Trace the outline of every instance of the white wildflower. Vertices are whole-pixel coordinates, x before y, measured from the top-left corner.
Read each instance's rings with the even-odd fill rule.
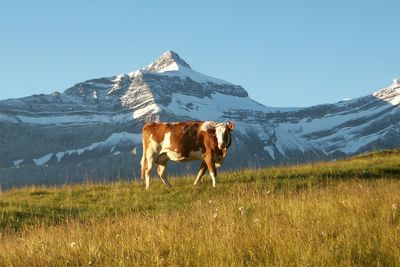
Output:
[[[245,210],[243,206],[242,206],[238,208],[240,209],[239,210],[243,216]]]
[[[75,242],[71,242],[70,245],[71,248],[75,248],[79,245]]]

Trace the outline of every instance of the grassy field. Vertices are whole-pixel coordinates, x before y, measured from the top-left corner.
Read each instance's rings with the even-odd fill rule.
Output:
[[[145,192],[143,184],[120,182],[109,184],[89,184],[66,186],[56,188],[32,187],[0,192],[0,266],[182,266],[377,266],[400,266],[400,149],[369,154],[342,161],[276,168],[246,170],[221,174],[216,188],[212,189],[209,177],[205,177],[203,183],[196,187],[191,186],[194,177],[172,179],[173,189],[165,189],[159,181],[152,181],[149,191]]]

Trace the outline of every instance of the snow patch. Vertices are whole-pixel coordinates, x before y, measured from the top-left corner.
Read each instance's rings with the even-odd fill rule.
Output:
[[[125,123],[131,121],[136,118],[138,118],[141,113],[135,116],[131,111],[126,113],[114,114],[101,114],[79,115],[75,115],[53,116],[40,117],[21,115],[16,116],[21,123],[39,125],[55,125],[59,126],[66,125],[75,125],[90,124],[105,123],[110,124],[121,123]],[[12,122],[19,122],[16,120]]]
[[[194,81],[200,83],[206,83],[210,82],[215,84],[228,85],[232,85],[232,84],[226,81],[209,76],[203,74],[193,70],[192,69],[181,66],[179,67],[175,62],[175,66],[169,66],[166,68],[161,72],[159,72],[159,75],[173,76],[178,77],[182,79],[189,78]],[[174,70],[177,66],[178,66],[178,70]]]
[[[14,167],[15,167],[23,163],[24,161],[24,159],[18,159],[20,160],[15,160],[13,163]]]
[[[65,155],[72,155],[74,154],[81,155],[86,152],[92,151],[96,149],[100,149],[105,150],[110,149],[110,153],[113,153],[115,148],[122,142],[127,142],[133,144],[141,144],[142,140],[141,134],[136,134],[124,132],[114,133],[104,141],[100,142],[93,143],[90,145],[83,148],[76,149],[72,149],[67,151],[61,152],[56,153],[57,161],[60,162]]]
[[[60,162],[63,157],[64,157],[65,153],[66,152],[58,152],[57,154],[56,152],[57,162]]]
[[[374,93],[373,92],[373,96],[379,99],[387,102],[393,105],[399,105],[400,103],[400,86],[392,87],[394,86],[391,87],[382,89]]]
[[[37,159],[33,159],[33,160],[37,167],[38,166],[42,166],[50,160],[53,155],[53,153],[48,153],[50,154],[47,154]]]
[[[158,113],[161,112],[161,109],[157,104],[153,103],[149,105],[148,105],[143,108],[135,110],[133,113],[133,119],[136,119],[141,117],[145,115]]]
[[[270,146],[264,146],[264,150],[268,152],[273,159],[275,160],[275,153],[272,147]]]
[[[266,107],[247,97],[240,97],[215,93],[211,94],[211,98],[207,97],[201,98],[195,96],[191,96],[178,93],[172,93],[171,99],[173,100],[165,108],[166,110],[175,114],[189,117],[200,120],[212,120],[216,121],[225,120],[224,113],[233,110],[237,110],[263,112],[267,113],[277,111],[283,111],[287,109]]]

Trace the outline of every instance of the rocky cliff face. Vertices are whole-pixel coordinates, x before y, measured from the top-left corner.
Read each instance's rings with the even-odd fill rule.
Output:
[[[400,86],[397,80],[390,86],[367,96],[334,104],[319,105],[307,108],[275,108],[267,107],[249,98],[246,90],[240,86],[196,72],[176,53],[169,51],[145,68],[126,74],[105,78],[94,79],[79,83],[61,93],[56,92],[49,95],[35,95],[23,98],[0,101],[0,183],[3,188],[27,184],[55,184],[93,180],[109,180],[121,178],[137,179],[141,152],[141,128],[146,120],[176,121],[183,120],[199,120],[234,121],[238,126],[234,136],[234,143],[224,167],[231,168],[252,167],[335,159],[367,151],[400,146]],[[191,165],[176,165],[175,171],[190,171]]]

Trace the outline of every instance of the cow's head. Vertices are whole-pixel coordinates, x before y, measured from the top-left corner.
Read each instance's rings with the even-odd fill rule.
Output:
[[[215,127],[215,132],[218,143],[218,147],[223,153],[223,158],[227,157],[226,156],[227,150],[230,147],[231,143],[231,133],[235,127],[235,124],[229,121],[226,123],[217,123]]]

